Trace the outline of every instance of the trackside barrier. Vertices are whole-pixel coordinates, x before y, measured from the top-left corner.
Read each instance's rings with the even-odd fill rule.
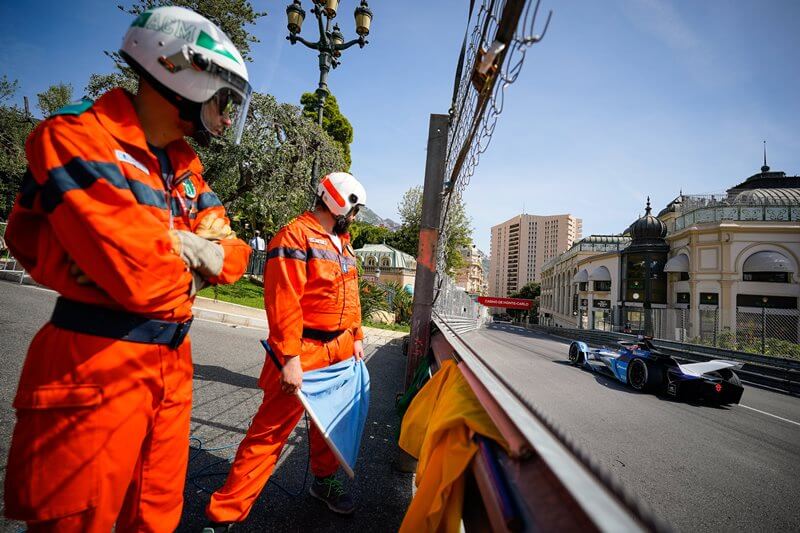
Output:
[[[744,363],[743,369],[736,371],[745,380],[752,383],[777,389],[792,394],[800,394],[800,362],[785,358],[765,356],[737,351],[660,339],[654,339],[653,344],[661,351],[680,361],[702,362],[714,359],[725,359]],[[528,329],[570,339],[581,340],[592,345],[614,347],[619,340],[635,341],[637,337],[633,335],[595,330],[555,327],[536,325],[517,324]]]
[[[581,450],[546,416],[522,397],[467,344],[445,318],[433,312],[433,325],[439,330],[432,336],[431,347],[438,362],[451,357],[457,361],[460,369],[479,401],[509,444],[509,454],[497,449],[489,450],[482,443],[480,452],[475,457],[470,468],[491,525],[482,524],[478,529],[497,531],[667,531],[667,527],[626,493],[618,482],[600,468]],[[510,509],[502,503],[508,500],[506,491],[512,492],[514,504]],[[465,508],[465,523],[469,514]]]
[[[32,279],[13,257],[10,256],[6,259],[0,260],[0,280],[14,281],[20,284],[26,283],[29,284],[33,283]]]

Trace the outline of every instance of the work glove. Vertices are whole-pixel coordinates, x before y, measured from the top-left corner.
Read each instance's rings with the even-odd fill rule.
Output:
[[[199,274],[205,279],[219,275],[222,271],[224,258],[224,249],[219,244],[188,231],[178,230],[171,230],[170,235],[172,242],[173,252],[179,255],[191,270]]]
[[[226,223],[225,219],[214,213],[210,213],[200,221],[194,233],[202,238],[210,240],[219,240],[236,238],[236,234],[231,229],[230,225]]]
[[[75,280],[79,285],[89,286],[94,284],[92,280],[80,269],[75,261],[70,258],[69,261],[69,273]]]

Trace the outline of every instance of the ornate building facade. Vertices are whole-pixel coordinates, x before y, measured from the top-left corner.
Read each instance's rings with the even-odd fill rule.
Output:
[[[634,222],[622,236],[591,236],[578,242],[565,253],[545,264],[542,270],[543,291],[539,317],[541,323],[564,326],[649,333],[661,338],[708,343],[741,349],[760,340],[762,352],[770,341],[800,343],[800,319],[797,312],[800,292],[800,177],[770,170],[765,161],[761,171],[719,195],[679,195],[654,217],[648,205],[647,214]]]

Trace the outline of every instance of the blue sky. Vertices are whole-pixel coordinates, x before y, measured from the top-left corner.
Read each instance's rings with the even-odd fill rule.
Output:
[[[620,232],[643,211],[647,194],[658,210],[679,193],[719,193],[759,170],[763,138],[767,140],[770,167],[800,175],[800,2],[756,0],[659,1],[655,0],[543,0],[543,7],[555,10],[547,39],[532,48],[518,82],[507,90],[504,114],[465,195],[477,245],[488,252],[489,228],[523,211],[532,214],[571,213],[584,219],[584,234]],[[452,0],[388,2],[370,1],[375,17],[368,47],[346,51],[341,66],[330,74],[329,84],[355,128],[352,172],[367,185],[370,207],[382,216],[397,219],[396,205],[406,189],[423,181],[428,114],[447,112],[457,56],[465,25],[468,2]],[[35,94],[55,82],[70,82],[80,96],[91,72],[108,72],[113,67],[101,50],[116,50],[131,19],[110,0],[74,0],[70,2],[29,2],[3,2],[0,11],[0,73],[21,81],[21,92],[35,101]],[[269,12],[252,30],[262,41],[253,47],[249,74],[257,90],[274,94],[281,101],[298,102],[301,92],[315,89],[318,76],[315,54],[299,45],[291,46],[286,39],[284,7],[289,2],[256,1],[255,7]],[[352,37],[354,0],[343,0],[338,20],[347,38]],[[303,33],[309,38],[313,27],[307,24]]]

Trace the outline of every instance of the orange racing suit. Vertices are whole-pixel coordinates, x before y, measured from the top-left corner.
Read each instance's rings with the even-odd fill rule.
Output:
[[[354,356],[354,341],[363,339],[356,260],[348,235],[341,235],[342,252],[338,249],[311,212],[306,212],[279,231],[268,246],[264,278],[264,296],[269,328],[269,343],[280,360],[299,354],[303,371],[323,368]],[[283,393],[280,383],[280,370],[267,358],[258,383],[264,391],[263,401],[238,449],[236,457],[224,486],[214,493],[206,510],[207,515],[213,522],[240,522],[246,518],[254,502],[267,482],[290,434],[302,416],[303,408],[295,395]],[[336,473],[339,464],[316,427],[312,425],[310,439],[312,472],[319,478]]]
[[[149,149],[129,93],[115,88],[93,104],[88,100],[62,109],[35,129],[25,144],[29,168],[9,220],[6,237],[10,251],[36,281],[61,294],[52,319],[35,336],[28,351],[13,404],[17,412],[5,479],[5,515],[28,522],[29,530],[88,531],[120,531],[173,531],[179,522],[187,459],[192,386],[191,341],[184,340],[192,314],[191,273],[181,258],[172,251],[169,229],[193,231],[207,216],[225,217],[225,209],[201,176],[202,166],[193,149],[182,139],[165,147],[175,178],[166,184],[157,158]],[[224,268],[210,283],[230,283],[240,278],[246,267],[250,249],[241,239],[219,241],[224,250]],[[73,262],[94,283],[81,285],[69,268]]]

